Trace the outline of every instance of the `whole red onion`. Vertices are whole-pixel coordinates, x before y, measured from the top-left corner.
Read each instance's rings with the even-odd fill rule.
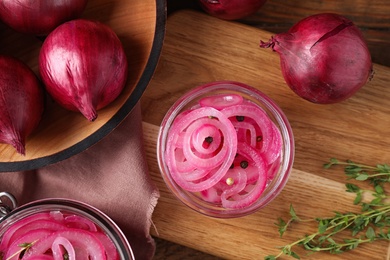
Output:
[[[55,101],[68,110],[79,111],[91,122],[97,118],[97,110],[106,106],[116,99],[122,91],[126,82],[128,65],[126,56],[121,42],[113,30],[109,27],[100,22],[82,19],[77,19],[65,23],[56,28],[53,32],[48,35],[43,44],[39,56],[39,68],[42,80],[45,86],[47,91]]]
[[[288,32],[275,35],[267,42],[261,42],[260,46],[264,48],[270,47],[280,55],[281,68],[285,81],[293,91],[301,97],[311,102],[324,104],[340,102],[350,97],[364,85],[365,85],[372,75],[372,67],[371,56],[366,43],[359,29],[349,20],[341,15],[329,13],[323,13],[310,16],[300,21],[291,28]]]
[[[234,20],[241,19],[253,14],[261,8],[265,4],[266,0],[198,0],[199,3],[203,10],[204,10],[211,15],[218,18],[226,20]]]
[[[66,21],[73,19],[78,18],[84,10],[88,0],[52,0],[48,1],[38,0],[0,0],[0,19],[6,24],[15,30],[24,33],[39,35],[46,35],[59,25]]]
[[[20,154],[25,155],[25,143],[26,137],[30,135],[39,124],[44,108],[44,93],[38,79],[32,70],[21,61],[15,58],[7,56],[0,56],[0,142],[12,145]]]

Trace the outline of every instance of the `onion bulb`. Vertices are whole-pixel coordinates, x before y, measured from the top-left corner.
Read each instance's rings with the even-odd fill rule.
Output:
[[[46,35],[62,23],[79,17],[84,10],[87,4],[87,0],[53,0],[49,1],[25,0],[0,0],[0,19],[10,27],[19,32],[24,33],[38,35]]]
[[[372,67],[371,56],[364,38],[359,29],[349,20],[341,15],[329,13],[321,13],[303,19],[290,28],[288,32],[278,34],[274,36],[267,42],[261,41],[260,47],[266,48],[270,47],[280,55],[281,68],[284,79],[290,88],[301,97],[311,102],[315,103],[326,104],[340,102],[350,97],[371,79],[373,72]]]
[[[25,64],[21,61],[15,58],[7,56],[0,56],[0,142],[12,145],[19,154],[25,155],[25,140],[39,124],[44,108],[44,93],[39,81],[33,71]]]
[[[94,121],[97,117],[97,110],[106,106],[116,99],[122,91],[126,83],[128,63],[123,47],[120,40],[111,28],[99,22],[82,19],[78,19],[64,23],[58,27],[46,37],[39,54],[39,69],[42,80],[47,91],[54,100],[63,107],[69,110],[81,112],[89,121]]]
[[[198,0],[199,3],[202,9],[209,14],[220,19],[227,20],[236,20],[241,19],[253,14],[261,8],[265,4],[266,0]]]

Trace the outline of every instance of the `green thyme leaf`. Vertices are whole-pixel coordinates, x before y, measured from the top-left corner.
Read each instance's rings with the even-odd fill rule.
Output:
[[[291,252],[291,256],[296,259],[300,259],[299,255],[294,252]]]
[[[294,209],[292,203],[290,206],[290,211],[289,212],[293,220],[299,220],[299,218],[298,218],[296,213]]]
[[[367,231],[366,232],[366,237],[372,241],[376,238],[376,234],[373,228],[372,227],[368,227]]]
[[[348,183],[345,185],[347,189],[346,191],[349,192],[356,193],[360,191],[360,188],[356,185],[349,183]]]
[[[278,218],[278,223],[275,224],[278,226],[278,231],[280,235],[281,238],[287,229],[287,224],[282,218]]]
[[[320,220],[318,230],[319,234],[324,234],[327,229],[329,225],[329,221],[325,220]]]
[[[365,173],[361,173],[360,175],[359,173],[355,179],[360,181],[364,181],[368,179],[369,177],[369,175]]]
[[[377,164],[376,166],[379,172],[382,173],[390,173],[390,166],[386,164]]]
[[[293,247],[300,246],[306,250],[312,252],[324,251],[333,254],[340,254],[346,251],[356,249],[359,245],[379,240],[385,240],[390,241],[390,203],[388,203],[390,197],[386,192],[384,183],[390,182],[390,166],[387,164],[378,164],[374,166],[359,164],[349,160],[343,162],[331,157],[329,162],[322,165],[327,169],[337,165],[344,165],[344,171],[347,177],[356,181],[366,181],[372,185],[372,189],[366,190],[353,183],[346,183],[346,192],[357,194],[352,204],[361,205],[361,212],[346,212],[348,213],[335,212],[334,216],[330,218],[313,218],[312,221],[317,221],[318,225],[316,232],[304,236],[291,243],[283,246],[278,256],[267,256],[265,260],[275,260],[283,255],[290,256],[297,259],[300,259],[299,255],[292,250]],[[281,235],[285,232],[292,221],[304,223],[311,220],[301,220],[297,215],[292,204],[289,211],[291,218],[288,222],[280,219],[278,223],[279,231]],[[374,198],[369,202],[363,201],[363,195],[367,192],[371,194]],[[349,231],[350,235],[340,239],[340,235],[346,235],[345,231]]]

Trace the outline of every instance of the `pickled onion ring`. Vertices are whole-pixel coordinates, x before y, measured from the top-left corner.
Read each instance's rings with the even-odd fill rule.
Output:
[[[209,125],[206,123],[200,127],[197,128],[192,136],[191,144],[192,144],[194,149],[202,154],[210,154],[216,151],[219,147],[221,143],[222,139],[220,132],[216,126],[214,125]],[[212,141],[207,142],[207,138],[212,138]]]
[[[7,247],[6,251],[0,251],[4,253],[4,259],[15,260],[19,260],[19,254],[21,254],[23,250],[24,249],[20,246],[26,243],[34,244],[35,243],[41,239],[45,238],[51,235],[53,233],[49,230],[42,229],[38,230],[31,231],[20,237],[14,241]]]
[[[218,95],[208,96],[210,97],[205,97],[199,100],[199,104],[203,107],[212,107],[216,109],[220,110],[226,107],[234,105],[238,105],[242,103],[244,98],[240,95],[236,94],[216,94]]]
[[[194,170],[187,174],[182,175],[184,180],[191,182],[195,182],[200,180],[204,178],[211,173],[212,175],[213,171],[202,169],[194,169]]]
[[[221,203],[221,196],[227,197],[236,194],[240,193],[245,187],[247,182],[247,176],[243,170],[238,168],[229,169],[225,176],[215,185],[206,190],[200,192],[201,197],[206,201],[214,203]]]
[[[177,184],[186,190],[194,192],[205,190],[216,184],[226,173],[233,161],[237,148],[237,137],[234,128],[227,117],[219,111],[211,107],[200,107],[181,116],[173,123],[168,135],[167,141],[166,160],[167,165],[172,177]],[[217,129],[221,138],[217,137],[216,141],[221,140],[217,150],[210,155],[203,157],[199,156],[200,151],[195,152],[193,142],[196,138],[192,138],[193,134],[197,132],[204,124],[211,125]],[[186,161],[197,168],[189,172],[179,170],[176,154],[176,149],[183,149],[183,154]],[[197,173],[202,172],[199,170],[206,170],[210,172],[200,180],[193,182],[187,180],[186,175],[190,177],[193,172]],[[179,142],[179,136],[181,136],[184,132],[184,138],[183,143]],[[184,162],[181,157],[179,163]]]
[[[48,255],[41,255],[37,256],[33,256],[28,259],[30,260],[54,260],[54,258],[52,256]]]
[[[118,251],[115,246],[107,235],[101,232],[97,233],[94,233],[95,236],[100,242],[103,246],[105,250],[107,258],[107,260],[116,260],[120,259]],[[84,259],[82,258],[81,258],[79,259]]]
[[[258,176],[257,180],[252,189],[247,193],[242,195],[238,194],[233,194],[231,198],[221,196],[222,206],[226,208],[231,208],[235,209],[244,208],[252,204],[260,197],[264,190],[266,186],[267,175],[265,162],[261,155],[252,147],[245,143],[240,142],[238,145],[238,153],[242,155],[247,158],[250,162],[252,164],[257,168]]]
[[[96,232],[97,230],[97,228],[95,224],[91,221],[87,219],[80,216],[75,215],[65,216],[65,225],[68,227],[84,229],[90,231]]]
[[[262,131],[262,140],[263,144],[260,152],[265,152],[272,146],[273,136],[272,122],[267,115],[263,110],[255,106],[246,104],[238,105],[228,107],[221,110],[222,113],[229,118],[239,116],[248,117],[252,119]]]
[[[221,197],[222,204],[225,208],[226,206],[226,202],[228,198],[240,193],[243,189],[244,190],[247,184],[247,176],[243,169],[236,168],[228,171],[224,178],[225,180],[226,178],[226,183],[230,181],[229,180],[233,183],[231,184],[227,184],[227,188],[222,192]]]
[[[21,236],[33,230],[37,230],[41,229],[54,231],[57,230],[63,230],[67,228],[61,223],[60,223],[47,219],[37,219],[39,220],[31,221],[31,222],[24,225],[20,228],[14,232],[14,234],[8,239],[11,243],[16,239]]]
[[[236,128],[237,133],[238,141],[242,141],[250,144],[251,146],[256,147],[257,141],[257,136],[258,136],[255,128],[254,125],[248,122],[244,122],[232,121],[233,126]]]
[[[190,109],[185,109],[177,115],[167,133],[164,158],[170,176],[178,186],[204,201],[226,209],[239,209],[249,207],[257,201],[263,193],[265,189],[279,171],[282,157],[283,141],[280,130],[264,109],[253,101],[249,100],[238,94],[216,94],[216,95],[200,98],[197,104],[191,105]]]
[[[38,220],[45,219],[49,219],[50,217],[50,213],[44,212],[46,213],[40,213],[29,216],[19,221],[15,224],[8,228],[3,235],[1,240],[0,247],[0,252],[4,252],[10,245],[12,242],[11,238],[16,231],[21,227],[33,221]]]
[[[267,152],[263,154],[265,155],[264,156],[267,160],[268,164],[271,164],[275,162],[280,157],[282,149],[283,143],[282,137],[280,132],[276,125],[272,124],[273,142],[271,146]]]
[[[200,118],[194,122],[186,129],[186,133],[184,137],[183,144],[183,151],[184,155],[189,162],[199,168],[208,170],[216,167],[222,163],[226,156],[230,148],[228,145],[223,145],[220,141],[218,144],[217,140],[221,141],[220,133],[219,133],[218,129],[224,128],[224,124],[217,120],[209,118]],[[209,155],[208,149],[203,148],[203,144],[205,141],[205,139],[201,140],[197,140],[197,138],[192,138],[201,127],[202,129],[204,124],[213,124],[217,130],[214,134],[210,136],[213,140],[212,144],[210,146],[213,152],[219,147],[221,148],[219,151],[211,156],[205,156],[203,157],[198,155]],[[214,143],[216,143],[216,148],[214,149]],[[195,139],[198,143],[196,144],[194,143]]]
[[[64,254],[66,253],[69,260],[76,260],[76,255],[75,250],[71,242],[67,239],[59,236],[55,238],[51,246],[51,248],[54,260],[63,260],[64,258]]]
[[[258,180],[259,176],[258,167],[257,167],[253,165],[249,165],[246,169],[247,179],[247,184],[252,184],[256,182]]]
[[[204,201],[212,203],[220,203],[221,201],[221,191],[219,190],[214,186],[213,186],[209,188],[200,192],[201,197]]]
[[[268,164],[267,174],[268,174],[267,176],[268,180],[272,180],[275,176],[279,170],[279,169],[281,165],[281,164],[280,160],[276,160],[276,161],[269,165]]]
[[[77,215],[69,214],[64,214],[58,211],[49,211],[51,212],[39,213],[24,218],[13,223],[11,227],[6,230],[1,238],[3,247],[0,251],[0,258],[12,260],[18,260],[23,256],[22,260],[41,259],[63,259],[64,253],[71,259],[100,259],[119,260],[119,255],[115,246],[109,237],[90,220]]]
[[[90,232],[82,230],[68,230],[64,231],[59,231],[55,232],[48,236],[43,239],[39,240],[28,249],[25,253],[22,260],[28,260],[30,257],[43,254],[48,251],[53,243],[58,237],[62,237],[70,241],[74,247],[78,247],[86,249],[90,258],[94,260],[99,260],[106,259],[104,248],[96,237],[93,236]]]

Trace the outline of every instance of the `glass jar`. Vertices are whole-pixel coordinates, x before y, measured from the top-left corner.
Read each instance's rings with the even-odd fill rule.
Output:
[[[24,221],[24,224],[30,223],[28,219],[36,217],[36,221],[47,221],[46,217],[39,217],[44,214],[50,217],[50,221],[54,218],[56,226],[66,218],[66,223],[74,229],[82,229],[82,234],[86,234],[85,230],[92,224],[94,231],[100,234],[104,234],[109,238],[116,249],[118,254],[118,259],[125,260],[133,260],[134,256],[131,248],[125,236],[115,222],[105,214],[98,209],[85,203],[69,199],[56,198],[44,199],[31,202],[17,208],[15,199],[10,193],[4,192],[0,192],[0,242],[2,242],[5,235],[8,238],[7,232]],[[26,241],[22,244],[29,245],[33,245],[33,241]],[[22,230],[27,230],[29,226],[25,226]],[[28,251],[19,250],[23,254]],[[1,248],[0,255],[4,253]],[[27,250],[32,250],[32,246]],[[0,247],[4,246],[0,243]],[[108,241],[104,239],[103,241]]]
[[[163,178],[170,191],[183,203],[198,212],[212,217],[227,218],[244,216],[252,213],[267,205],[281,192],[287,181],[294,161],[294,139],[292,130],[288,120],[283,112],[276,103],[260,91],[243,83],[230,81],[218,81],[199,86],[191,90],[176,101],[168,111],[161,124],[157,144],[157,157],[160,170]],[[238,158],[242,153],[246,159],[238,162]],[[252,176],[256,178],[255,183]]]

